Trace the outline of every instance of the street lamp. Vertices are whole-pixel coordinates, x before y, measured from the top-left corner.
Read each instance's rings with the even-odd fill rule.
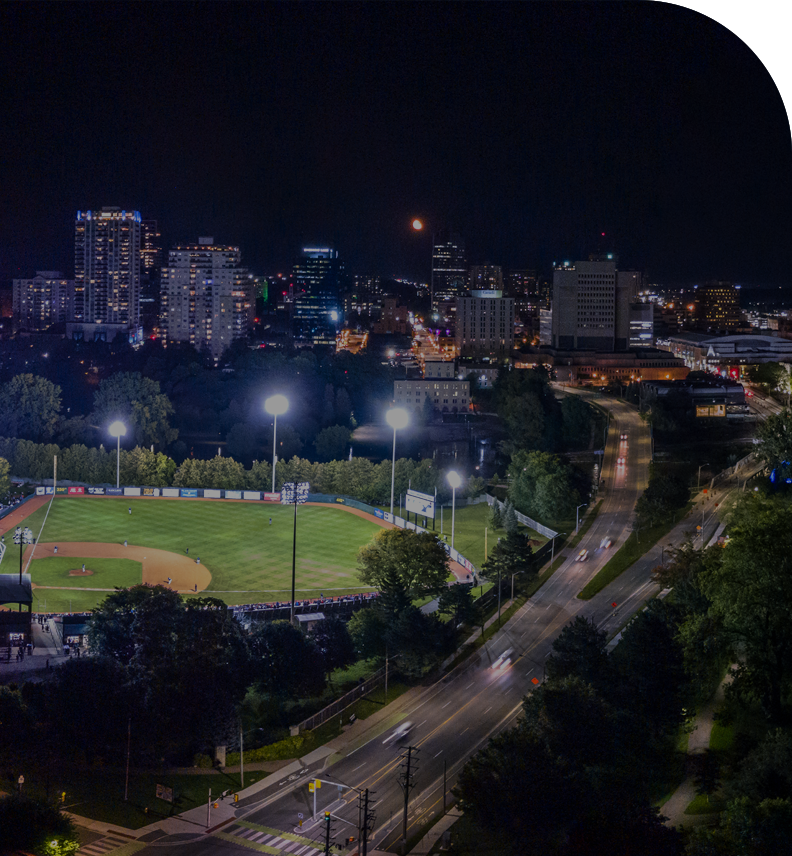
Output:
[[[20,587],[22,583],[23,555],[23,548],[25,544],[32,544],[34,541],[34,536],[32,530],[26,526],[24,529],[18,525],[14,532],[13,539],[14,543],[20,545],[19,579]]]
[[[393,516],[394,504],[395,465],[396,439],[396,431],[405,428],[409,421],[409,416],[406,410],[402,408],[390,408],[386,414],[386,420],[393,429],[393,446],[392,469],[391,498],[390,496],[390,512]]]
[[[581,507],[585,507],[588,503],[584,503],[576,507],[576,533],[578,533],[579,529],[579,510]]]
[[[433,285],[434,277],[434,259],[435,237],[434,231],[432,231],[432,240],[430,264],[430,311],[434,311],[434,289]],[[412,220],[411,227],[417,232],[423,231],[424,227],[424,223],[419,217]]]
[[[127,431],[125,424],[119,420],[115,420],[108,428],[110,435],[117,438],[117,481],[116,488],[120,489],[120,438],[126,435]]]
[[[283,485],[281,496],[281,500],[282,504],[294,504],[293,543],[293,551],[291,597],[290,623],[294,626],[295,616],[295,595],[296,573],[296,547],[297,525],[297,505],[307,502],[310,484],[306,482],[296,483],[290,482]]]
[[[278,415],[283,415],[288,409],[289,404],[287,398],[281,394],[277,394],[267,398],[264,405],[267,412],[274,417],[273,430],[273,452],[272,475],[272,492],[275,493],[275,475],[277,455],[276,454],[276,441],[277,419]]]
[[[452,522],[451,545],[451,549],[454,549],[455,517],[455,495],[456,489],[460,487],[461,483],[461,478],[459,474],[454,471],[447,472],[447,479],[452,488]]]
[[[697,491],[699,490],[700,486],[700,474],[702,467],[710,465],[707,463],[703,463],[703,464],[699,466],[698,470],[697,481]]]

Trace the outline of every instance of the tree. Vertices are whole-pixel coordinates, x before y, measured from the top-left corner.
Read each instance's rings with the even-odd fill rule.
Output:
[[[318,695],[323,691],[325,684],[324,668],[321,656],[314,642],[287,621],[259,621],[248,638],[251,660],[251,676],[261,689],[276,697],[297,697],[305,695]]]
[[[779,498],[766,498],[752,492],[739,501],[733,512],[730,543],[723,551],[723,561],[708,569],[702,581],[702,590],[711,602],[710,614],[721,623],[725,636],[740,647],[743,657],[735,672],[733,691],[744,697],[758,699],[773,722],[782,720],[782,699],[792,673],[792,635],[789,630],[789,615],[792,610],[792,529],[789,525],[790,504]]]
[[[73,823],[69,817],[61,813],[59,809],[43,801],[34,799],[20,794],[13,794],[0,799],[0,828],[2,837],[0,844],[4,852],[24,852],[36,854],[36,856],[65,856],[76,853],[80,846],[80,841]]]
[[[6,383],[0,386],[0,435],[23,438],[34,441],[50,441],[54,435],[60,418],[62,389],[45,378],[28,373],[16,375]]]
[[[10,489],[10,480],[9,476],[10,470],[10,463],[5,459],[0,457],[0,501],[4,500]]]
[[[507,500],[504,511],[504,527],[508,535],[514,535],[518,530],[519,524],[516,516],[515,507]]]
[[[503,519],[499,501],[495,499],[492,504],[490,511],[489,526],[494,530],[503,528]]]
[[[115,420],[120,420],[126,424],[129,438],[130,433],[137,445],[148,446],[152,444],[166,446],[177,439],[178,431],[171,427],[171,419],[174,413],[174,408],[167,396],[161,392],[159,382],[150,379],[137,372],[119,372],[100,382],[94,397],[93,421],[103,431]]]
[[[566,446],[572,448],[587,448],[591,437],[592,411],[590,405],[577,395],[565,395],[561,402],[561,410],[563,425],[563,438]]]
[[[606,651],[607,637],[605,633],[599,630],[593,620],[578,615],[574,620],[565,626],[553,643],[553,654],[547,659],[545,668],[548,679],[557,680],[575,676],[603,692],[614,677]]]
[[[337,618],[331,617],[317,623],[314,628],[311,637],[322,659],[324,670],[326,674],[355,662],[355,645],[345,622]]]
[[[472,586],[468,584],[452,584],[442,591],[438,600],[438,613],[449,615],[454,615],[456,624],[462,623],[472,626],[477,625],[480,620],[480,611],[472,596]]]
[[[720,819],[720,826],[716,829],[698,828],[693,830],[690,842],[686,851],[689,856],[773,856],[787,853],[792,835],[792,801],[784,799],[767,799],[757,804],[745,797],[730,802]]]
[[[406,591],[415,596],[438,593],[445,586],[449,573],[449,562],[448,555],[436,536],[429,532],[421,533],[404,529],[393,529],[380,531],[371,542],[359,551],[360,577],[365,584],[385,588],[391,587],[397,579]]]
[[[434,615],[427,615],[413,605],[409,605],[402,609],[388,627],[386,637],[389,652],[399,654],[399,670],[405,675],[412,678],[419,678],[436,666],[443,651],[444,628]]]
[[[561,409],[550,386],[547,374],[540,369],[503,371],[499,375],[492,390],[496,409],[507,430],[510,444],[516,449],[534,449],[551,450],[556,448],[561,434]]]
[[[333,425],[322,430],[317,436],[314,445],[318,459],[322,461],[338,460],[344,457],[348,446],[351,435],[349,429],[340,425]]]
[[[758,426],[758,438],[761,442],[757,449],[757,453],[767,464],[772,469],[784,466],[789,467],[792,462],[792,410],[785,408],[780,413],[771,415]]]
[[[792,738],[786,730],[779,728],[770,731],[753,751],[743,760],[735,774],[725,788],[726,798],[747,797],[754,805],[765,799],[783,799],[792,800]]]
[[[355,647],[360,656],[365,659],[385,657],[386,652],[386,641],[385,636],[388,625],[385,612],[375,607],[366,607],[355,612],[347,626]]]
[[[524,514],[546,520],[558,520],[574,516],[575,508],[580,502],[579,493],[575,487],[573,472],[570,466],[564,463],[556,456],[546,452],[528,452],[520,451],[513,456],[509,471],[510,478],[509,497],[517,509]]]
[[[506,581],[514,574],[526,574],[532,577],[536,572],[532,555],[532,549],[529,544],[527,536],[518,531],[509,533],[505,538],[500,539],[485,562],[482,569],[488,578]]]
[[[653,473],[647,487],[636,504],[636,516],[638,524],[641,528],[648,528],[658,525],[666,520],[687,503],[690,493],[688,486],[681,478],[672,474]]]

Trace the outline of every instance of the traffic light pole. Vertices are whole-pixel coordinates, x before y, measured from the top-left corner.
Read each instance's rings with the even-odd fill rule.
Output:
[[[330,856],[330,829],[331,817],[330,812],[326,811],[325,814],[325,845],[324,852],[325,856]]]

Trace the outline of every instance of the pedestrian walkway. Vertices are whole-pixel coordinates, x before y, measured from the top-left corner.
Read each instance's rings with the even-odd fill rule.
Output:
[[[665,824],[672,827],[688,827],[712,824],[715,814],[699,815],[686,815],[685,810],[696,796],[696,789],[693,777],[689,774],[660,810],[667,819]],[[709,747],[715,714],[723,703],[725,690],[733,678],[728,673],[709,701],[703,705],[695,720],[695,726],[688,739],[687,755],[691,756],[703,754]]]
[[[87,844],[81,846],[77,852],[77,856],[103,856],[111,852],[114,856],[127,856],[136,852],[146,847],[145,843],[134,841],[130,841],[129,838],[111,834]]]
[[[460,810],[453,808],[448,811],[438,822],[434,824],[427,834],[423,838],[410,852],[410,856],[427,856],[436,844],[450,828],[463,814]]]
[[[239,822],[212,833],[213,836],[254,850],[279,856],[284,853],[290,853],[296,856],[320,856],[324,851],[322,842],[294,834],[246,822]]]

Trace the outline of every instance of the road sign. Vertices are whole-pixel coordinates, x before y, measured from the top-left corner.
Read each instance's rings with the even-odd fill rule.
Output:
[[[173,801],[173,789],[159,784],[156,784],[156,797],[165,801],[172,803]]]
[[[303,813],[302,812],[298,812],[298,819],[302,820],[304,817]]]
[[[425,517],[434,519],[435,515],[435,500],[434,496],[416,491],[411,489],[407,491],[405,505],[406,511],[415,513]]]

